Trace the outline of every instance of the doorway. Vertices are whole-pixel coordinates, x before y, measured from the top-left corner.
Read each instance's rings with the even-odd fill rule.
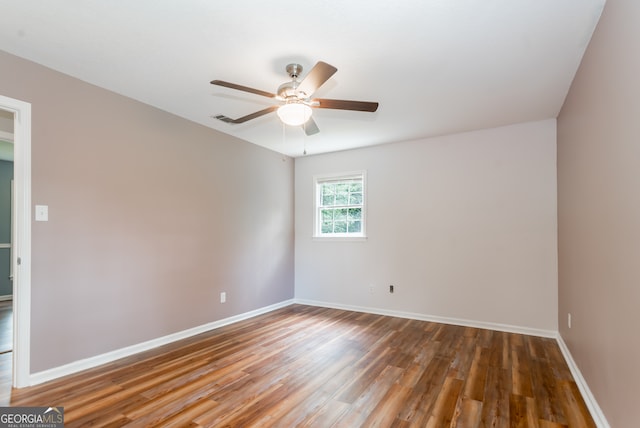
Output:
[[[13,319],[12,368],[12,385],[16,387],[22,387],[30,385],[30,299],[31,289],[30,285],[31,233],[31,105],[26,102],[6,97],[0,95],[0,108],[3,117],[13,118],[13,176],[14,180],[12,216],[13,220],[11,228],[11,274],[13,281],[12,299]]]
[[[13,383],[13,302],[12,247],[13,224],[12,226],[13,169],[14,115],[6,110],[0,110],[0,405],[9,405],[11,397],[11,387]]]

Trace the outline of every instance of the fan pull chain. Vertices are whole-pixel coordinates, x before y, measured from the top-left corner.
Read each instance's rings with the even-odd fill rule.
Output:
[[[305,155],[307,154],[306,147],[307,138],[306,129],[306,122],[304,122],[303,125],[303,130],[304,134],[303,139],[303,155]]]
[[[282,148],[282,161],[285,162],[286,160],[285,152],[286,150],[286,130],[284,122],[282,122],[282,139],[283,143]]]

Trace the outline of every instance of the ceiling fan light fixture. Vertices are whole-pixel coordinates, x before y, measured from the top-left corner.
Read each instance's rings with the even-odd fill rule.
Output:
[[[303,103],[297,102],[292,103],[288,103],[278,108],[277,114],[283,123],[287,125],[294,126],[300,126],[308,121],[312,114],[312,108],[307,105]]]
[[[302,129],[306,135],[315,135],[320,131],[312,117],[312,108],[359,111],[364,112],[375,112],[378,107],[378,102],[372,102],[332,99],[312,99],[313,94],[336,72],[337,68],[319,60],[301,81],[297,80],[303,69],[299,64],[288,64],[286,70],[291,80],[280,85],[276,93],[269,92],[229,82],[214,79],[211,84],[259,95],[276,101],[277,103],[250,114],[234,119],[220,114],[212,117],[218,120],[231,124],[240,124],[276,111],[279,118],[284,124],[291,126],[300,126],[306,124]]]

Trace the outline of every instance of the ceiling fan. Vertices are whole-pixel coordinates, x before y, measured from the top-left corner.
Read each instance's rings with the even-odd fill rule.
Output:
[[[214,79],[211,84],[251,93],[274,99],[279,103],[245,116],[235,119],[222,115],[216,115],[215,118],[224,122],[234,124],[243,123],[272,112],[276,111],[283,123],[292,126],[303,126],[305,133],[311,135],[318,133],[319,129],[312,116],[312,108],[318,108],[348,110],[367,112],[375,112],[378,107],[378,102],[371,102],[314,98],[310,98],[338,69],[320,60],[311,70],[302,81],[297,81],[303,69],[300,64],[287,64],[286,71],[292,80],[279,86],[276,94],[232,83]]]

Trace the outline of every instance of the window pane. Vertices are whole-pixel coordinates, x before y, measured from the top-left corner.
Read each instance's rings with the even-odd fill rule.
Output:
[[[336,221],[334,224],[334,233],[346,233],[347,231],[347,222],[345,221]]]
[[[322,198],[322,203],[321,201],[322,206],[331,206],[335,205],[335,195],[323,195]]]
[[[333,222],[323,222],[322,225],[321,229],[321,233],[333,233]]]
[[[349,221],[348,224],[348,232],[351,233],[357,233],[361,232],[361,221]]]
[[[361,218],[361,208],[351,208],[349,209],[348,210],[348,216],[349,220],[360,220]]]
[[[335,194],[335,184],[331,183],[323,183],[321,186],[322,190],[322,194]]]
[[[321,221],[324,222],[332,222],[333,220],[333,214],[334,210],[330,209],[323,209],[321,212]]]
[[[336,205],[348,205],[349,197],[348,193],[339,193],[336,195],[335,204]]]
[[[351,193],[349,203],[349,205],[358,205],[362,204],[362,193]]]
[[[335,184],[328,184],[326,183],[321,185],[321,201],[322,205],[327,206],[334,205],[335,201]]]
[[[347,209],[336,209],[334,212],[334,219],[337,221],[346,221],[347,219]]]
[[[331,206],[335,204],[335,184],[325,183],[321,185],[321,204],[324,206]]]
[[[352,182],[350,185],[350,192],[362,192],[362,182]]]
[[[350,184],[348,183],[337,183],[335,189],[337,190],[335,190],[337,194],[347,194],[349,191]]]

